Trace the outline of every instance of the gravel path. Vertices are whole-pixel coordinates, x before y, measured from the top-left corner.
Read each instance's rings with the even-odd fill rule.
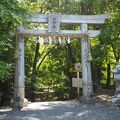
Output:
[[[96,105],[90,105],[80,104],[78,101],[74,100],[72,101],[63,101],[49,102],[45,102],[33,103],[29,104],[29,106],[20,110],[14,110],[9,112],[5,115],[6,114],[0,116],[1,118],[0,120],[35,120],[120,120],[120,110],[118,110],[114,108],[111,107],[113,106],[108,105],[103,102],[98,102],[94,104]]]

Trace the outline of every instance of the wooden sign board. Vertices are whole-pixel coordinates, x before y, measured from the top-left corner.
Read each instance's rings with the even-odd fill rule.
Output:
[[[72,87],[78,87],[77,82],[78,79],[76,78],[72,78]],[[82,78],[79,78],[79,87],[82,88]]]
[[[48,33],[59,33],[60,27],[60,15],[62,14],[49,14],[48,23]]]
[[[82,71],[82,67],[81,63],[75,63],[74,66],[75,64],[75,68],[77,72],[81,72]]]

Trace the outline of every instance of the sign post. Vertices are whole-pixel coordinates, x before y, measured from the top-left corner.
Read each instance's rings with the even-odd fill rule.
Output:
[[[79,72],[81,72],[82,68],[81,67],[81,63],[75,63],[75,68],[77,72],[77,90],[78,100],[80,96],[80,85]]]
[[[80,90],[79,87],[80,89],[79,82],[79,72],[77,72],[77,88],[78,100],[80,96]]]

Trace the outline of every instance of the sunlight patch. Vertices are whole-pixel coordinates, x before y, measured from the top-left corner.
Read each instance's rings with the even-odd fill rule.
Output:
[[[79,112],[77,116],[82,116],[88,113],[87,109],[86,111],[80,113]]]

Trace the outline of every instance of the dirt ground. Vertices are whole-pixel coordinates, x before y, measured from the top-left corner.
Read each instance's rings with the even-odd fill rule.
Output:
[[[40,102],[30,103],[27,107],[20,110],[12,110],[11,108],[1,109],[0,112],[0,120],[120,120],[120,110],[116,108],[113,107],[109,102],[98,100],[94,103],[96,104],[83,104],[76,100],[72,100],[68,101],[64,101],[46,102]]]
[[[1,108],[0,111],[0,120],[120,120],[120,109],[115,106],[111,103],[111,99],[114,94],[114,91],[102,90],[104,89],[97,91],[97,98],[95,104],[85,104],[81,103],[77,100],[62,101],[46,102],[41,102],[29,103],[28,107],[26,107],[20,110],[12,110],[12,108],[6,107]]]

